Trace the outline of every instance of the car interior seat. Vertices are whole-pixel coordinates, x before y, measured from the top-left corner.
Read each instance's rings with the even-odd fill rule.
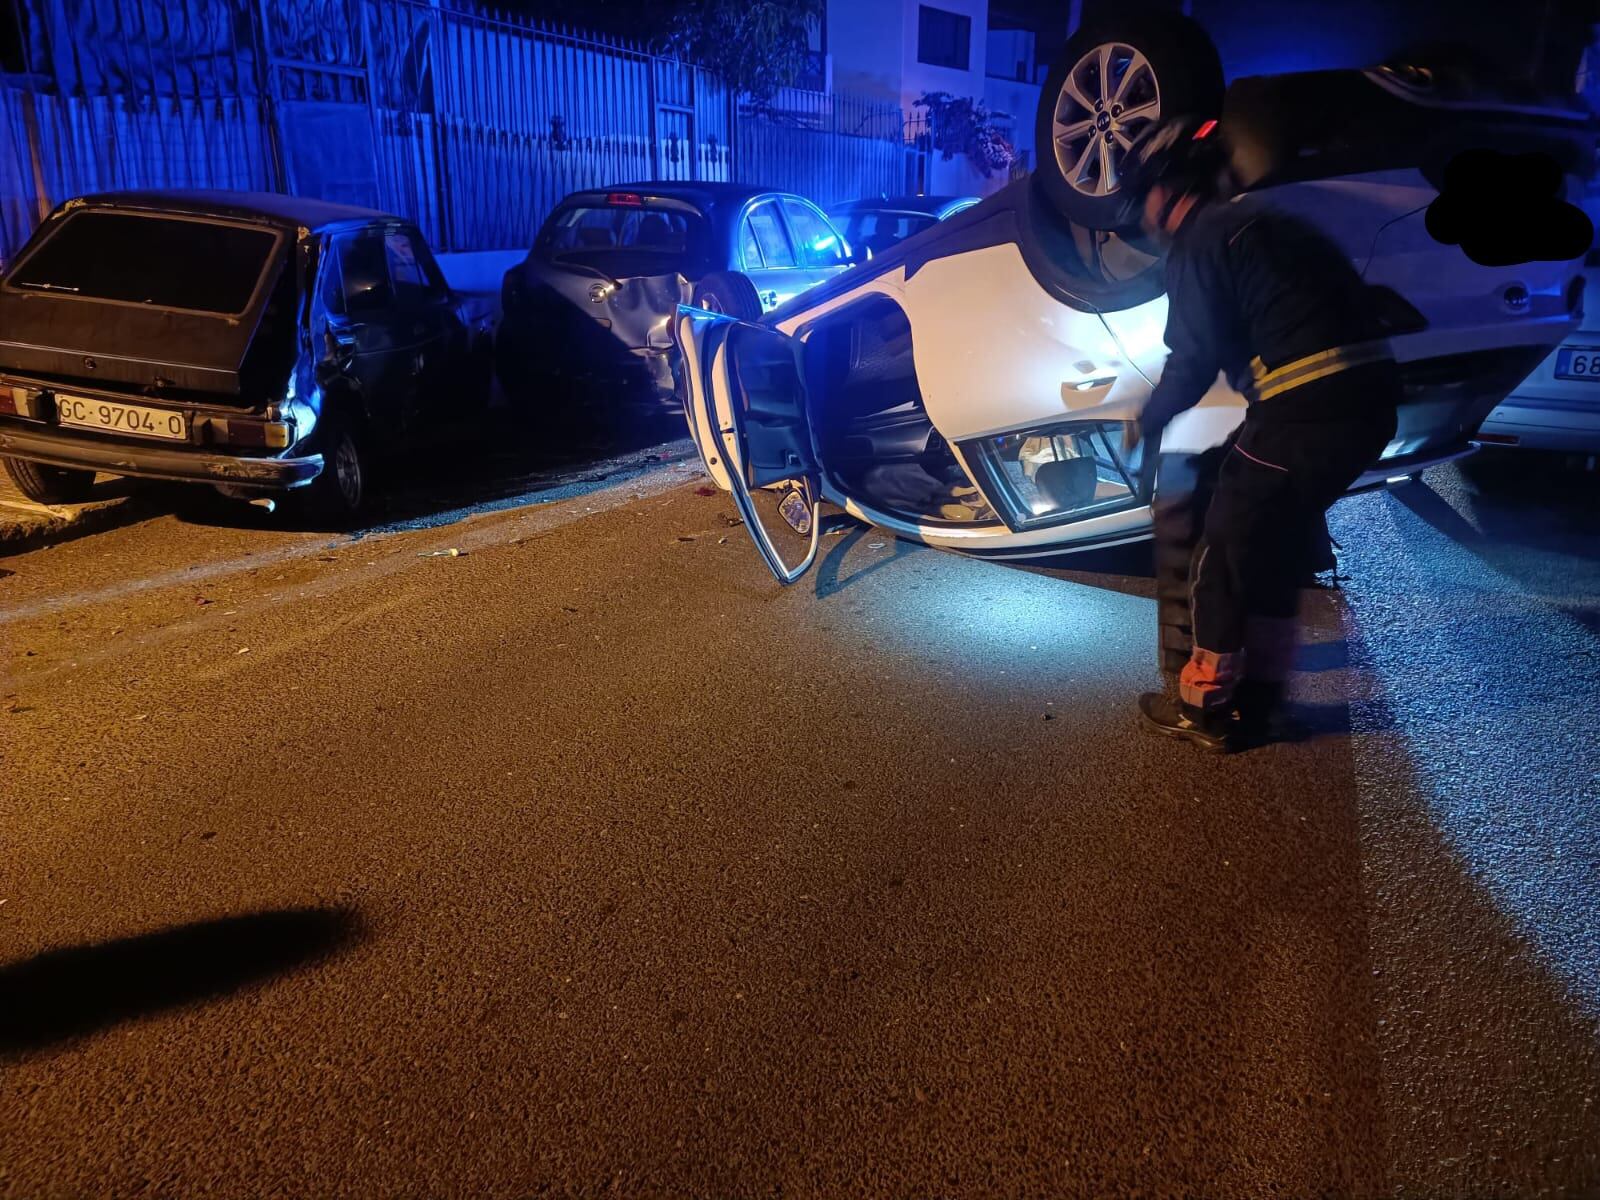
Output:
[[[640,220],[635,240],[636,246],[657,249],[670,248],[673,240],[671,224],[665,216],[659,213],[648,213]]]
[[[1041,464],[1035,474],[1035,484],[1057,511],[1071,511],[1087,507],[1095,501],[1098,485],[1098,474],[1094,458],[1080,457]]]
[[[880,255],[896,244],[899,239],[895,235],[895,227],[898,223],[897,219],[887,218],[879,214],[871,218],[871,232],[864,232],[862,240],[867,249],[874,255]]]

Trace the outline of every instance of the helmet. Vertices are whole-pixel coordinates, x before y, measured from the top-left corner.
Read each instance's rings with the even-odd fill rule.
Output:
[[[1124,160],[1121,189],[1124,194],[1123,225],[1138,223],[1146,196],[1153,186],[1163,185],[1174,193],[1162,217],[1182,199],[1196,192],[1208,197],[1219,191],[1220,179],[1226,166],[1226,156],[1217,135],[1218,121],[1194,115],[1181,115],[1153,123],[1136,140]]]

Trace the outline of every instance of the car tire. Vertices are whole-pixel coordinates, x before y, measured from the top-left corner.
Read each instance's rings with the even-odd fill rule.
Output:
[[[1036,116],[1037,176],[1053,206],[1067,219],[1094,230],[1114,229],[1122,225],[1125,200],[1117,180],[1117,163],[1125,154],[1125,142],[1139,135],[1151,120],[1183,114],[1213,117],[1220,114],[1225,83],[1219,57],[1207,33],[1193,21],[1175,13],[1133,12],[1086,24],[1067,41],[1045,80]],[[1110,134],[1110,176],[1103,171],[1099,149]],[[1102,79],[1101,51],[1111,54],[1112,79]]]
[[[742,321],[756,321],[762,316],[763,310],[758,292],[754,284],[746,275],[736,272],[717,272],[706,276],[696,284],[693,293],[693,302],[695,306],[721,313]]]
[[[58,467],[17,458],[7,457],[4,461],[6,473],[25,497],[39,504],[63,504],[82,503],[89,498],[96,474],[93,470]]]
[[[355,525],[370,509],[374,491],[373,457],[366,432],[360,420],[335,412],[326,426],[320,443],[324,461],[324,469],[303,491],[303,505],[307,516],[317,523],[340,529]]]

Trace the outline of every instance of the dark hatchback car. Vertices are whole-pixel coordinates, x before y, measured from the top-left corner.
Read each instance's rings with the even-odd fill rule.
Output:
[[[619,383],[631,399],[677,405],[671,367],[676,357],[669,328],[680,302],[752,320],[855,263],[848,244],[820,208],[800,196],[747,185],[710,182],[644,182],[574,193],[560,203],[543,225],[527,258],[505,275],[496,356],[501,379],[510,395],[525,394],[553,377]]]
[[[0,282],[0,454],[19,489],[38,502],[57,503],[84,499],[96,473],[209,483],[230,495],[253,498],[299,489],[319,518],[344,521],[358,514],[371,495],[371,463],[389,449],[431,437],[441,425],[475,417],[487,403],[489,312],[476,312],[450,289],[419,231],[397,216],[273,194],[145,192],[98,195],[66,202],[43,223]]]

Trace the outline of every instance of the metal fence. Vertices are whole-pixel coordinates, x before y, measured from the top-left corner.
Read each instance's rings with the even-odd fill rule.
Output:
[[[791,90],[760,109],[738,103],[715,76],[635,44],[516,16],[457,7],[454,0],[19,0],[17,49],[0,74],[0,258],[9,257],[48,208],[78,193],[136,187],[203,187],[282,191],[379,207],[414,218],[441,250],[525,247],[556,201],[573,190],[643,179],[736,180],[799,191],[823,203],[902,189],[909,173],[901,109],[851,96]]]

